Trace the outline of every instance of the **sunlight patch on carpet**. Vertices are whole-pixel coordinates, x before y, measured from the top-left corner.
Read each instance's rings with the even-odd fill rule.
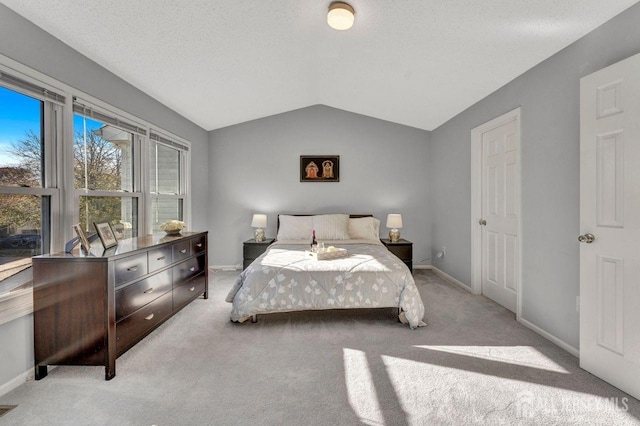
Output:
[[[366,355],[363,351],[343,348],[343,355],[345,375],[345,381],[348,394],[349,403],[361,422],[368,425],[385,425],[384,418],[380,406],[375,386]]]
[[[566,369],[545,355],[535,348],[530,346],[450,346],[428,345],[415,345],[416,348],[425,349],[487,360],[492,361],[538,369],[564,374],[571,374]]]

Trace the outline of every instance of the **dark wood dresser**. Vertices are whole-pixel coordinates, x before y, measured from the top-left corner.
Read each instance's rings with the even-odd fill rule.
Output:
[[[47,365],[104,365],[106,381],[115,376],[115,360],[157,327],[190,302],[201,295],[208,299],[208,232],[184,232],[176,237],[157,234],[122,240],[114,247],[104,252],[95,248],[87,255],[78,251],[33,257],[33,271],[35,378],[39,380],[47,376]]]

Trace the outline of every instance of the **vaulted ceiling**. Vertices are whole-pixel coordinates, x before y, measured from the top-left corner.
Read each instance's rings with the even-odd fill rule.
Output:
[[[104,0],[0,0],[4,4],[70,46],[205,129],[210,130],[312,105],[321,104],[427,130],[431,130],[637,2],[629,0],[347,0],[356,10],[355,25],[348,31],[334,31],[325,22],[330,0]]]

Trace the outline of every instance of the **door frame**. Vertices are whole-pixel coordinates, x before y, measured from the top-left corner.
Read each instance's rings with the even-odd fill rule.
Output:
[[[471,264],[471,289],[473,294],[482,294],[482,229],[478,222],[481,218],[482,212],[482,134],[515,119],[516,123],[516,149],[515,202],[519,209],[517,229],[518,233],[518,273],[516,313],[516,318],[519,322],[521,318],[522,292],[522,236],[521,157],[521,108],[519,107],[470,130],[471,132]]]

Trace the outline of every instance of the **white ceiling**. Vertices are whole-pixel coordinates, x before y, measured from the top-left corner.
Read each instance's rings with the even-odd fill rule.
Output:
[[[357,12],[354,27],[347,31],[335,31],[326,25],[326,13],[331,0],[27,0],[0,0],[4,4],[83,54],[205,129],[210,130],[316,104],[321,104],[427,130],[433,129],[638,1],[634,0],[349,0]]]

